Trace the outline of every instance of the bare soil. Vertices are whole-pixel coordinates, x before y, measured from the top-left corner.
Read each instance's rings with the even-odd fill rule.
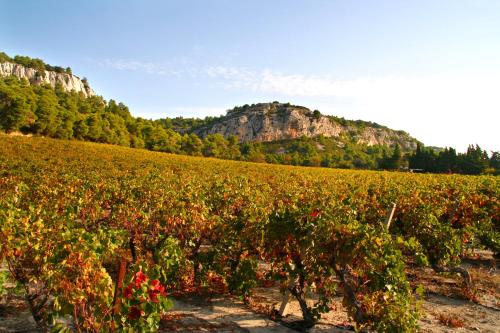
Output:
[[[10,297],[0,302],[0,333],[12,332],[21,333],[35,333],[40,332],[37,327],[35,322],[29,310],[25,301],[22,297]]]
[[[276,332],[281,333],[306,332],[317,333],[335,333],[352,331],[352,324],[342,306],[342,299],[340,295],[333,299],[333,310],[323,316],[316,326],[307,330],[301,326],[301,312],[298,304],[294,299],[290,302],[288,313],[282,318],[276,314],[283,298],[277,285],[255,288],[249,306],[231,295],[179,296],[173,298],[174,307],[161,322],[160,332],[180,332],[184,333],[205,332],[241,332],[264,333]],[[453,274],[438,274],[429,268],[410,267],[407,272],[412,288],[422,284],[426,291],[422,306],[422,315],[419,323],[421,332],[500,332],[500,285],[499,262],[489,255],[484,253],[464,260],[464,265],[470,272],[473,278],[476,290],[472,293],[466,290],[461,277]],[[12,297],[0,302],[0,333],[7,332],[39,333],[22,297]],[[310,303],[314,301],[314,295],[311,295]]]

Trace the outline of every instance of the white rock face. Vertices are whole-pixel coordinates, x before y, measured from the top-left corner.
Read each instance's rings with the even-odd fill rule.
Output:
[[[219,133],[225,137],[234,136],[238,137],[239,142],[265,142],[298,138],[302,136],[313,137],[320,135],[327,137],[338,137],[344,135],[354,138],[357,143],[366,144],[370,146],[378,144],[383,145],[391,145],[397,143],[404,149],[415,149],[417,141],[408,136],[387,128],[365,127],[361,131],[341,124],[325,116],[315,117],[311,111],[307,108],[275,103],[262,103],[254,105],[243,110],[230,113],[223,119],[207,127],[196,129],[195,133],[201,137]]]
[[[264,103],[266,104],[259,104],[250,110],[234,115],[229,115],[225,121],[214,124],[211,128],[205,129],[201,129],[201,136],[219,133],[226,137],[233,135],[237,136],[240,142],[246,142],[251,141],[262,142],[296,138],[303,135],[308,136],[314,136],[321,133],[327,136],[337,136],[342,132],[342,127],[331,122],[325,116],[318,119],[305,115],[300,109],[294,108],[281,109],[277,110],[273,104]]]
[[[22,78],[28,80],[32,84],[41,84],[45,83],[49,84],[53,87],[55,87],[56,83],[60,83],[65,91],[71,91],[82,92],[85,97],[89,97],[95,95],[94,91],[83,83],[81,79],[76,76],[65,73],[59,73],[51,71],[45,71],[42,73],[35,69],[26,67],[19,64],[8,62],[0,63],[0,76],[8,76],[13,75],[21,79]]]

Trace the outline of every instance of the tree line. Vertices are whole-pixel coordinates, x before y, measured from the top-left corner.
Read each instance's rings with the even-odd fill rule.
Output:
[[[23,56],[17,55],[13,57],[8,56],[5,52],[0,52],[0,63],[5,62],[10,62],[22,65],[26,67],[35,69],[42,74],[45,70],[60,73],[72,74],[72,69],[69,67],[64,68],[59,66],[53,66],[46,63],[42,60],[37,58],[31,58],[27,56]]]
[[[30,85],[28,81],[11,76],[0,79],[0,130],[7,132],[19,131],[26,134],[32,134],[64,139],[73,139],[119,145],[170,153],[279,164],[344,168],[373,169],[398,169],[405,167],[422,170],[426,172],[450,172],[476,174],[485,173],[499,173],[499,153],[494,151],[490,159],[486,152],[477,147],[471,147],[466,154],[457,154],[451,147],[439,153],[419,145],[412,156],[405,152],[397,145],[390,147],[379,145],[369,146],[358,143],[351,137],[330,138],[322,136],[312,138],[305,137],[277,142],[255,143],[240,143],[236,136],[225,138],[218,133],[201,138],[191,131],[211,123],[220,118],[193,119],[180,117],[152,120],[132,116],[127,106],[112,100],[106,101],[101,96],[84,97],[81,93],[65,91],[59,84],[53,88],[49,85]]]
[[[465,153],[457,153],[455,149],[451,148],[446,148],[438,152],[430,148],[422,147],[419,143],[416,150],[409,158],[409,168],[416,169],[426,172],[441,173],[452,173],[471,174],[475,175],[480,174],[500,174],[500,155],[498,151],[491,152],[490,157],[485,149],[483,151],[479,145],[470,145]]]

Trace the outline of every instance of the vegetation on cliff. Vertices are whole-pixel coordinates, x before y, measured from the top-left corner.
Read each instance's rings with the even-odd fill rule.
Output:
[[[23,56],[17,55],[13,57],[8,56],[5,52],[0,52],[0,63],[5,62],[10,62],[22,65],[26,67],[35,69],[39,71],[53,71],[57,73],[61,73],[72,74],[72,71],[70,67],[65,68],[58,66],[53,66],[46,63],[42,60],[38,58],[32,58],[27,56]]]

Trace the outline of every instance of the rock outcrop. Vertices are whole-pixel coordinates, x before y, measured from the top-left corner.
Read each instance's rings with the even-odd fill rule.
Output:
[[[52,71],[46,71],[48,70],[41,71],[18,64],[10,62],[2,62],[0,65],[0,76],[9,76],[13,75],[21,79],[25,79],[31,83],[29,84],[41,84],[45,83],[50,84],[53,88],[59,82],[65,91],[74,91],[83,93],[84,97],[89,97],[95,95],[94,91],[83,81],[77,76],[65,73],[60,73]]]
[[[310,137],[321,135],[328,137],[335,137],[352,140],[359,144],[376,145],[392,145],[397,143],[405,150],[412,150],[416,148],[417,140],[411,137],[405,132],[392,130],[386,127],[366,122],[347,122],[343,124],[332,117],[325,116],[304,107],[278,103],[262,103],[254,105],[236,108],[228,112],[226,116],[220,118],[206,126],[193,130],[196,134],[202,137],[219,133],[225,137],[236,136],[240,142],[266,142],[298,138],[303,136]]]

